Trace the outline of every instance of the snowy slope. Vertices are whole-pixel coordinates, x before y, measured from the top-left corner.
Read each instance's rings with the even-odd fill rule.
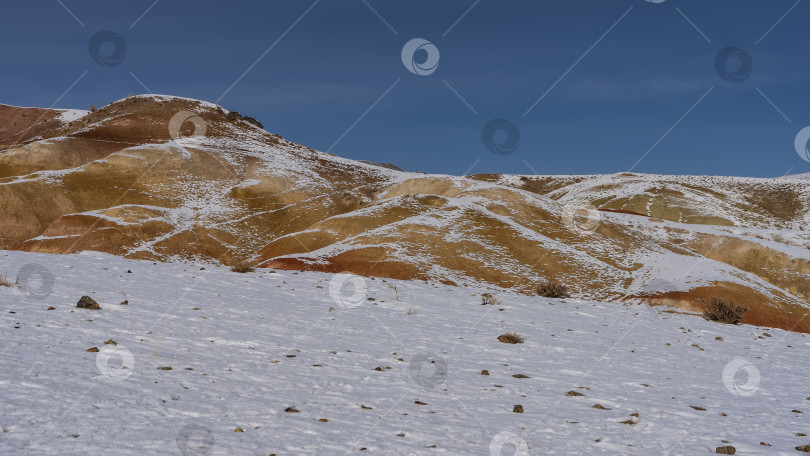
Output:
[[[90,113],[90,111],[71,109],[64,110],[59,110],[60,114],[58,119],[64,123],[69,123],[77,120],[85,116]]]
[[[303,454],[506,454],[712,454],[718,446],[733,445],[739,454],[798,454],[793,447],[810,443],[810,438],[795,435],[808,432],[810,341],[802,334],[753,327],[712,324],[692,315],[664,313],[645,307],[500,294],[502,305],[480,306],[480,289],[306,272],[272,271],[238,274],[217,266],[144,262],[91,252],[64,256],[0,251],[0,274],[24,279],[18,287],[1,287],[0,454],[232,455]],[[523,345],[502,344],[495,339],[509,330],[525,336]],[[76,309],[75,304],[85,294],[100,302],[102,310]],[[517,403],[524,407],[523,414],[512,412]],[[571,390],[583,396],[565,396]]]

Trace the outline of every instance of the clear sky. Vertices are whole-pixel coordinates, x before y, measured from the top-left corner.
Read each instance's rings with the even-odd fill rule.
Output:
[[[810,162],[801,159],[794,144],[799,131],[810,125],[810,1],[792,0],[307,0],[154,1],[34,0],[3,4],[0,25],[1,43],[0,102],[15,105],[86,109],[91,103],[100,106],[134,93],[162,93],[208,100],[259,119],[268,130],[310,147],[355,159],[395,163],[407,170],[454,174],[490,172],[556,174],[609,173],[627,171],[673,174],[711,174],[767,177],[810,172]]]

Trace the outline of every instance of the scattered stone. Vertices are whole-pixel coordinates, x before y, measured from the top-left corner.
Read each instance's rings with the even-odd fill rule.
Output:
[[[513,377],[516,378],[522,379],[525,378],[530,378],[529,376],[522,374],[514,374]]]
[[[605,407],[600,404],[596,404],[591,407],[602,410],[613,410],[610,408]]]
[[[256,126],[263,129],[263,124],[254,118],[250,116],[245,116],[244,115],[243,120]]]
[[[760,445],[763,446],[771,446],[771,445],[765,442],[760,442]]]
[[[85,351],[90,352],[96,353],[94,352],[99,352],[99,349],[96,347],[92,347],[90,348]]]
[[[707,409],[702,407],[690,405],[690,407],[694,409],[694,410],[701,411],[706,411]]]
[[[714,338],[716,339],[714,340],[720,341],[724,341],[724,338],[720,336],[718,336]]]
[[[131,274],[133,272],[131,270],[127,270],[127,273]]]
[[[794,413],[801,414],[802,412],[802,411],[794,409],[794,410],[791,411]]]
[[[767,337],[772,337],[769,333],[766,332],[762,334],[764,335],[762,336]]]
[[[428,404],[422,401],[416,400],[414,403],[418,405],[428,405]]]
[[[733,455],[737,452],[736,451],[735,447],[731,446],[725,446],[721,447],[717,447],[716,449],[716,453],[719,454],[724,454]]]
[[[289,407],[285,409],[285,412],[290,413],[297,413],[301,412],[297,409],[293,407]]]
[[[795,436],[800,437],[806,437],[806,434],[802,433],[796,433]]]
[[[125,306],[129,305],[128,304],[128,300],[125,300],[121,302],[120,305]]]
[[[795,447],[796,450],[802,452],[810,453],[810,445],[803,445]]]
[[[514,405],[513,410],[514,413],[524,413],[524,409],[523,406],[518,404],[519,405]]]
[[[384,370],[380,367],[377,367],[373,370],[377,371],[381,371]]]
[[[583,396],[585,395],[576,391],[570,391],[566,393],[565,392],[565,396],[572,396],[574,397],[579,396]]]
[[[94,300],[88,296],[82,296],[78,302],[76,307],[79,308],[95,310],[100,310],[99,304]]]
[[[361,405],[361,409],[366,410],[371,410],[374,408],[367,406],[366,406],[362,404]]]
[[[156,368],[159,370],[169,371],[172,370],[172,367],[168,366],[163,366]]]
[[[233,432],[239,433],[243,433],[245,431],[241,428],[235,428]]]
[[[50,311],[51,310],[55,310],[55,307],[48,307],[46,310]]]
[[[488,371],[489,370],[482,370],[481,373],[481,375],[488,376],[490,375]]]
[[[322,418],[317,420],[320,422],[321,422],[325,423],[328,422],[328,419]]]
[[[110,339],[104,342],[105,345],[112,345],[117,346],[118,344],[117,342],[112,339]]]

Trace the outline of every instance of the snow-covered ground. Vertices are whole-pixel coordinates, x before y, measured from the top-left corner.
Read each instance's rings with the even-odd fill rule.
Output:
[[[656,311],[646,307],[501,294],[502,305],[481,305],[480,294],[488,290],[307,272],[267,271],[239,274],[215,265],[157,264],[94,253],[61,256],[0,251],[0,275],[23,279],[17,287],[0,287],[0,454],[230,455],[427,454],[529,455],[562,454],[712,454],[718,446],[733,445],[739,454],[799,454],[793,447],[809,444],[810,416],[810,339],[800,334],[754,327],[713,324],[695,316]],[[100,302],[101,310],[77,309],[76,302],[85,294]],[[526,338],[523,344],[502,344],[496,338],[510,330]]]

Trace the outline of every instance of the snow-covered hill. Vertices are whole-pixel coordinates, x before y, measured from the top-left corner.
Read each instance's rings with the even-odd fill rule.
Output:
[[[481,305],[481,294],[491,289],[318,273],[262,270],[242,275],[212,264],[154,263],[89,252],[69,255],[0,251],[0,274],[23,281],[15,287],[0,287],[1,318],[0,327],[0,454],[233,455],[423,454],[427,455],[710,454],[719,446],[734,445],[738,454],[798,454],[795,446],[810,444],[810,391],[807,387],[810,343],[805,335],[747,325],[730,326],[647,307],[498,293],[499,305]],[[76,302],[85,294],[100,303],[101,310],[77,309]],[[497,337],[511,331],[526,338],[522,344],[504,344]]]
[[[689,311],[701,310],[713,297],[728,298],[750,309],[742,322],[810,332],[810,319],[805,318],[810,297],[810,181],[803,179],[758,179],[723,177],[623,174],[596,176],[455,176],[412,173],[343,158],[295,144],[263,129],[259,121],[204,101],[161,95],[130,96],[88,113],[0,106],[0,121],[17,127],[0,130],[0,249],[64,254],[96,250],[134,259],[157,261],[213,261],[227,265],[245,263],[263,268],[355,273],[363,276],[481,286],[533,294],[540,283],[550,280],[564,283],[578,299],[665,304]]]

